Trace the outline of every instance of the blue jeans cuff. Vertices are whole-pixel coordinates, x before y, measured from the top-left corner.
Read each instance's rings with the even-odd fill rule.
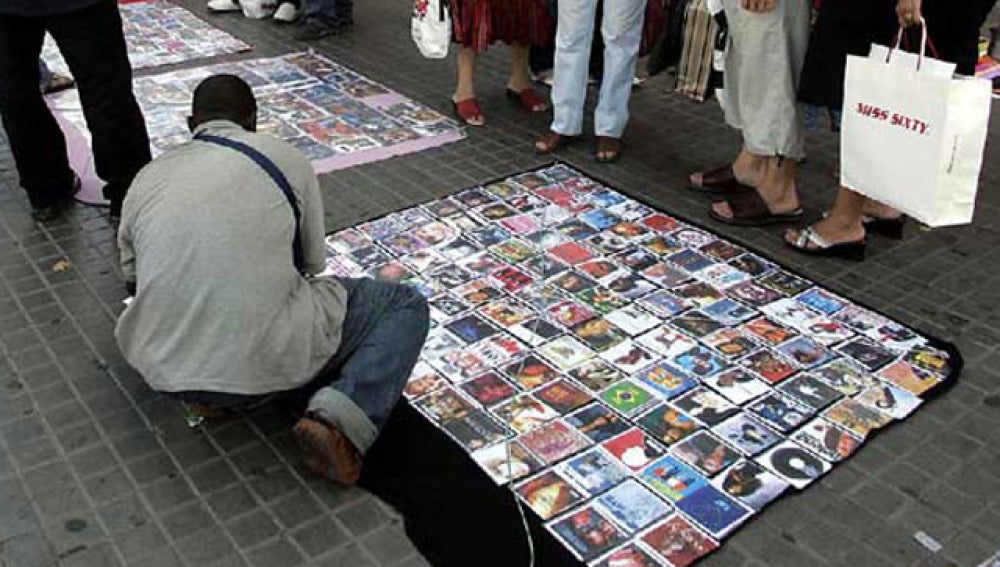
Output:
[[[366,453],[377,437],[378,430],[362,409],[343,393],[330,387],[326,387],[319,390],[311,399],[309,403],[308,411],[327,421],[334,426],[353,443],[355,447],[362,455]]]

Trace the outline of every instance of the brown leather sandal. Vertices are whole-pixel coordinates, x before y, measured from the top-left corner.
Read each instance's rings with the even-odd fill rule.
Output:
[[[543,155],[550,154],[569,145],[578,139],[578,136],[565,136],[555,132],[549,131],[544,134],[536,140],[535,145],[536,153]]]
[[[621,139],[604,136],[596,136],[596,147],[595,158],[598,163],[613,163],[619,159],[621,152]]]

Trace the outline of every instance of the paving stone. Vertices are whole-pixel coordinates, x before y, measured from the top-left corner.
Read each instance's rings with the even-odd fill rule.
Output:
[[[309,556],[315,557],[340,546],[349,540],[347,533],[337,523],[325,517],[317,521],[299,528],[293,533],[292,537]]]
[[[306,522],[316,518],[323,512],[320,506],[308,491],[302,490],[289,497],[281,500],[271,505],[271,508],[278,520],[285,528],[289,530],[301,525]]]
[[[215,522],[205,508],[198,503],[192,503],[162,516],[163,524],[168,534],[175,539],[180,539],[189,534],[205,530],[215,526]]]
[[[136,528],[114,536],[115,544],[127,562],[135,560],[135,564],[140,564],[139,559],[156,550],[158,555],[163,552],[159,550],[169,543],[161,530],[154,523],[147,523]],[[152,561],[151,558],[145,557],[143,561]],[[160,562],[165,563],[166,559]]]
[[[227,524],[227,529],[239,545],[243,548],[253,547],[271,538],[279,533],[280,528],[265,510],[261,509],[240,517]]]
[[[315,564],[320,567],[373,567],[377,564],[363,550],[358,544],[352,543],[324,557]]]
[[[395,565],[416,552],[412,544],[397,527],[388,525],[362,538],[361,541],[366,550],[376,559],[380,565]]]
[[[383,524],[386,520],[386,515],[374,500],[364,499],[355,504],[347,506],[339,510],[336,514],[337,518],[343,523],[352,534],[356,536],[364,534]]]
[[[300,552],[291,544],[285,540],[280,539],[253,550],[249,555],[252,564],[258,567],[293,567],[302,563],[303,558]]]
[[[190,562],[199,565],[221,560],[235,551],[234,547],[221,528],[214,527],[209,529],[201,530],[177,542],[177,547],[181,555]]]
[[[219,491],[207,496],[207,501],[209,506],[218,518],[224,521],[245,513],[258,507],[257,503],[250,492],[242,485],[235,485]]]

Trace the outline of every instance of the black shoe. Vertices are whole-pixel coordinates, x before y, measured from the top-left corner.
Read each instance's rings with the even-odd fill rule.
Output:
[[[299,41],[314,41],[335,35],[340,31],[339,27],[335,27],[317,23],[313,21],[308,21],[301,23],[294,37]]]
[[[59,198],[50,204],[42,206],[32,206],[31,216],[36,222],[45,223],[51,222],[61,217],[62,213],[72,205],[75,197],[82,187],[82,182],[78,175],[74,175],[71,191],[66,195]]]
[[[899,240],[903,238],[905,225],[907,220],[905,215],[899,217],[890,219],[885,219],[870,217],[866,217],[863,222],[864,227],[866,232],[870,234],[878,234],[895,240]]]

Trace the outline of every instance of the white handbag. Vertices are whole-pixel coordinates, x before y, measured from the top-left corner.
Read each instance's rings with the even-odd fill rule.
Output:
[[[986,80],[952,76],[954,65],[926,57],[927,33],[924,24],[920,54],[907,54],[899,51],[902,35],[901,31],[894,50],[875,45],[869,58],[854,56],[848,57],[841,143],[841,185],[898,209],[919,221],[933,227],[967,224],[972,221],[984,152],[991,107],[991,84]]]
[[[448,0],[414,0],[411,24],[411,34],[420,52],[424,57],[432,59],[442,59],[447,57],[452,31],[452,24],[449,10],[446,4]]]

